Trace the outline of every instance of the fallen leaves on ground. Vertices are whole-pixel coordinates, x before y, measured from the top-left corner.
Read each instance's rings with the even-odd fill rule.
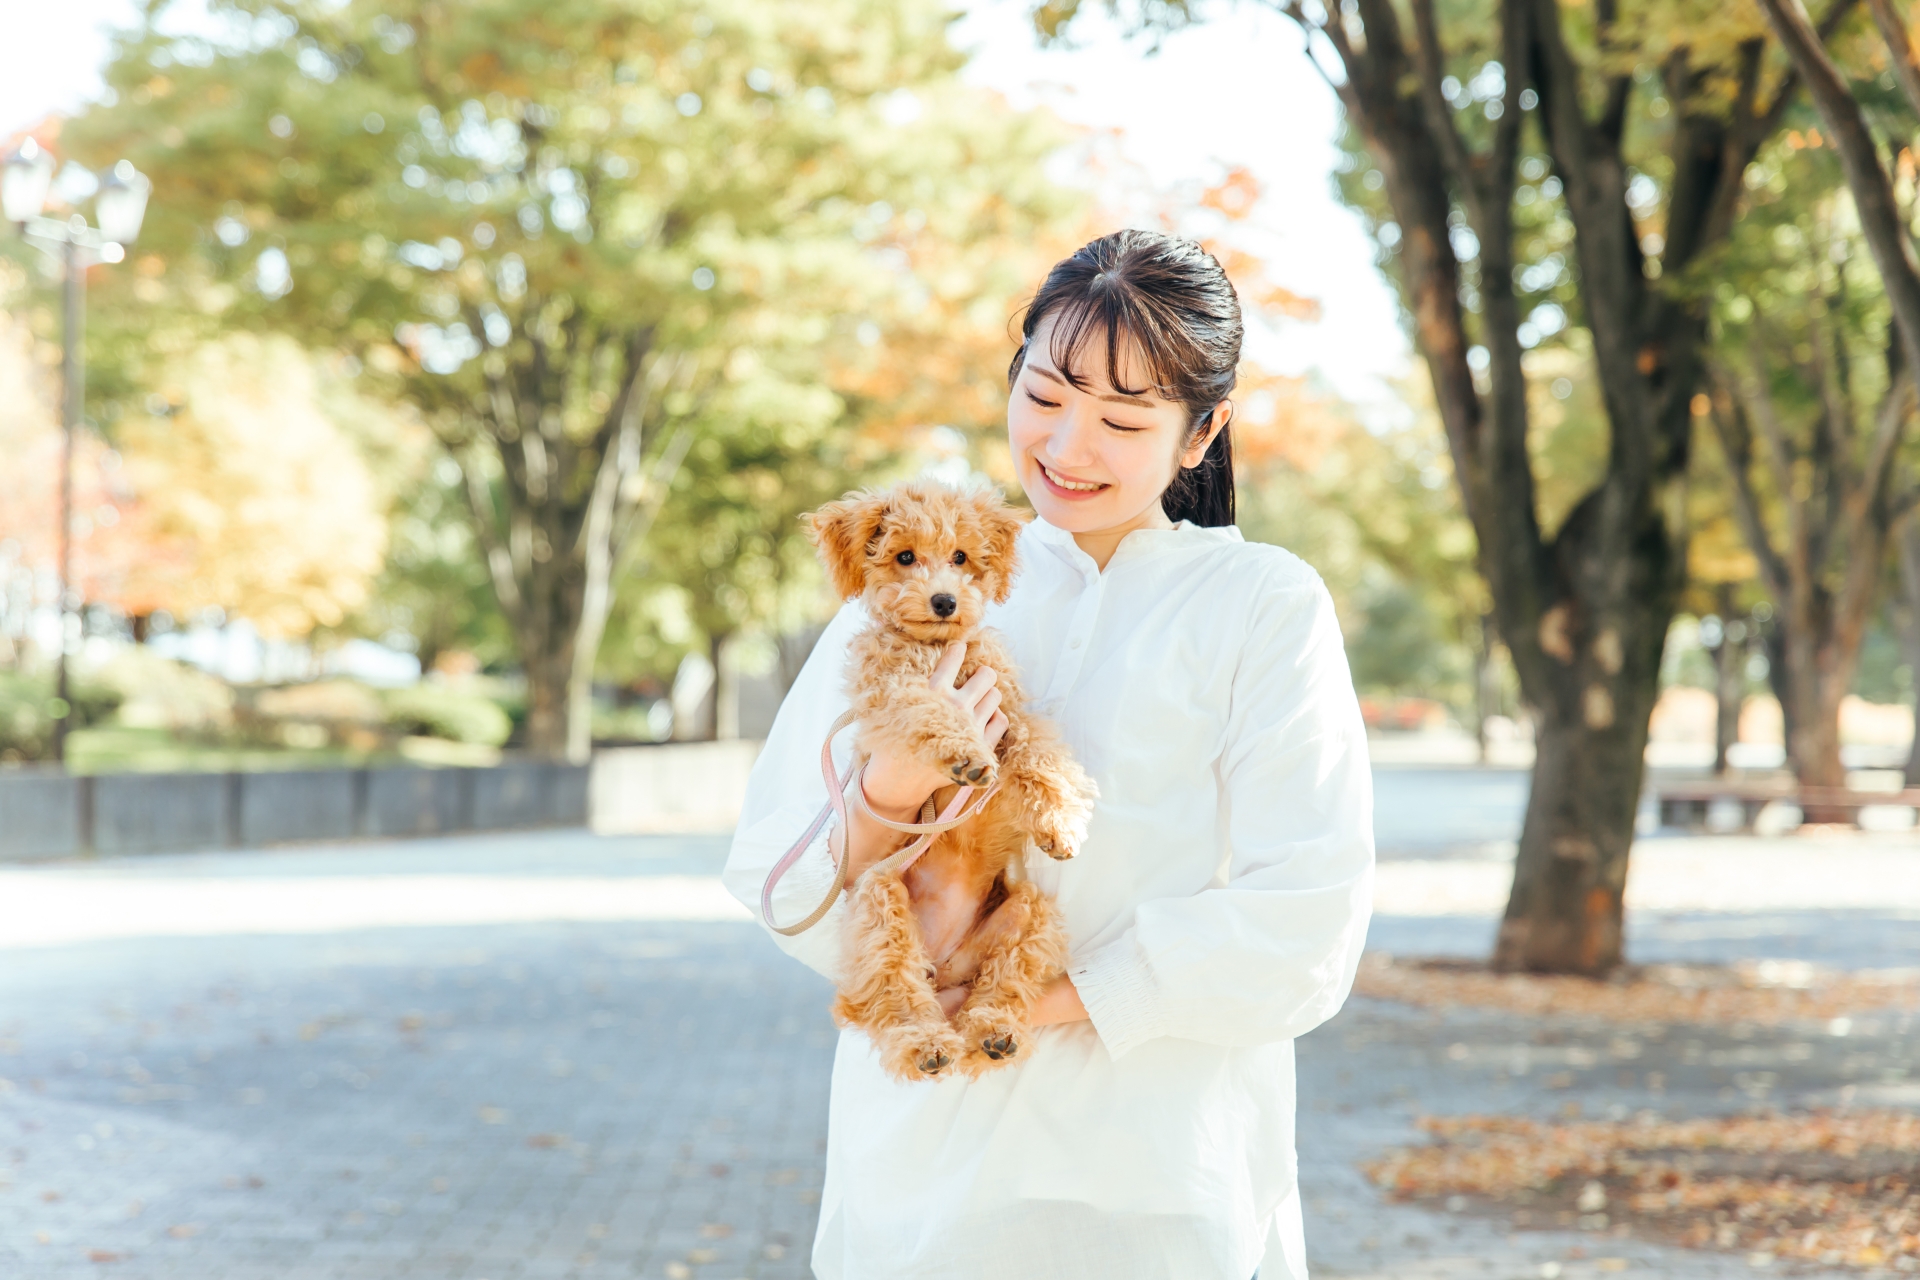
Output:
[[[1920,969],[1838,971],[1796,961],[1763,960],[1732,965],[1678,965],[1623,966],[1610,978],[1598,980],[1575,976],[1494,973],[1478,962],[1408,959],[1370,952],[1362,961],[1353,993],[1429,1008],[1476,1007],[1534,1016],[1557,1014],[1630,1022],[1779,1025],[1799,1021],[1827,1021],[1873,1011],[1920,1008]]]
[[[1433,1139],[1428,1145],[1397,1150],[1365,1166],[1368,1176],[1400,1200],[1473,1197],[1515,1208],[1514,1225],[1620,1231],[1637,1227],[1678,1243],[1816,1262],[1920,1270],[1920,1116],[1895,1110],[1667,1120],[1647,1115],[1628,1121],[1553,1124],[1510,1117],[1474,1116],[1424,1119],[1419,1124]]]

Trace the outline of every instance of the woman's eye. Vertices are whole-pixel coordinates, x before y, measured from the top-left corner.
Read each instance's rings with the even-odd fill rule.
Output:
[[[952,558],[952,563],[957,566],[964,565],[967,561],[967,554],[963,551],[956,551]]]
[[[915,561],[915,555],[913,551],[906,550],[899,553],[896,557],[897,563],[904,566],[912,565]]]
[[[1024,391],[1030,401],[1034,404],[1044,408],[1053,408],[1058,407],[1058,402],[1046,400],[1037,395],[1030,390]]]
[[[1149,429],[1147,428],[1130,426],[1103,419],[1104,424],[1117,431],[1127,434],[1137,434]]]

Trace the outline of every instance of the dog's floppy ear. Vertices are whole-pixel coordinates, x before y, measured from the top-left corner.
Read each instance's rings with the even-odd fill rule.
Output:
[[[997,603],[1005,601],[1011,589],[1017,559],[1016,542],[1024,521],[1002,498],[997,491],[981,490],[972,496],[985,536],[987,583],[992,599]]]
[[[863,593],[866,581],[866,549],[880,531],[886,512],[885,497],[868,493],[855,493],[835,502],[827,504],[807,517],[810,537],[818,549],[831,578],[834,590],[843,599],[851,599]]]

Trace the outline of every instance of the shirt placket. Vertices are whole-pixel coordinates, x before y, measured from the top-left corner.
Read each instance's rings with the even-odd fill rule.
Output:
[[[1081,673],[1104,594],[1105,577],[1088,561],[1085,566],[1071,560],[1069,564],[1080,580],[1080,592],[1061,643],[1061,649],[1050,684],[1042,700],[1048,714],[1058,715]]]

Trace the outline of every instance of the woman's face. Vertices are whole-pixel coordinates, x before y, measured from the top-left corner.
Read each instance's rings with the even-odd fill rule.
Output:
[[[1089,533],[1166,521],[1158,506],[1179,465],[1197,465],[1214,433],[1210,430],[1188,442],[1189,413],[1181,402],[1165,400],[1152,390],[1138,396],[1121,393],[1107,379],[1104,334],[1092,333],[1074,358],[1074,371],[1084,388],[1074,386],[1054,364],[1050,348],[1054,317],[1048,315],[1035,327],[1022,368],[1012,384],[1008,406],[1009,439],[1021,485],[1038,514],[1053,526],[1072,533]],[[1123,386],[1139,388],[1152,382],[1131,342],[1120,342],[1117,375]]]

